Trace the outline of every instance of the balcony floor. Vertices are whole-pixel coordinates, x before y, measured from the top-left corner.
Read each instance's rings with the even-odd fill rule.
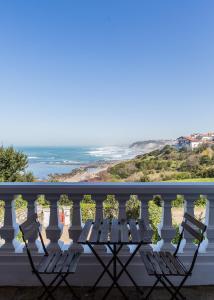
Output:
[[[30,300],[36,299],[41,293],[43,291],[42,288],[36,287],[0,287],[0,300]],[[214,286],[198,286],[196,287],[187,287],[182,290],[184,295],[186,296],[188,300],[210,300],[214,299]],[[87,300],[100,300],[105,291],[105,288],[99,288],[96,293],[95,296],[91,295],[87,295],[87,288],[76,288],[75,290],[79,296],[81,294],[81,299]],[[170,299],[170,295],[161,288],[157,288],[150,299],[153,300],[165,300]],[[72,298],[67,288],[61,287],[63,288],[58,289],[55,296],[57,300],[71,300]],[[141,299],[139,295],[138,295],[133,288],[124,288],[124,290],[128,296],[132,300]],[[112,299],[116,300],[123,299],[119,292],[115,288],[112,293],[109,295],[108,299]],[[149,291],[145,287],[145,292]]]

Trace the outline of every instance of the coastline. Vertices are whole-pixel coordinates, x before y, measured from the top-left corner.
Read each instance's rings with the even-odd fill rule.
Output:
[[[56,174],[51,174],[49,178],[53,181],[66,182],[82,182],[99,181],[103,180],[103,176],[105,175],[105,171],[110,167],[120,162],[121,161],[109,161],[101,162],[99,161],[92,164],[88,164],[84,166],[77,168],[73,169],[72,171],[68,173]]]

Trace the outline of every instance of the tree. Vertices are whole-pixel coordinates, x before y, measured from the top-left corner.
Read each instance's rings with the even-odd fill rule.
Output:
[[[32,173],[30,172],[26,172],[26,169],[28,165],[28,160],[27,155],[20,151],[15,150],[13,147],[6,147],[1,146],[0,149],[0,181],[3,182],[30,182],[34,181],[34,177]]]

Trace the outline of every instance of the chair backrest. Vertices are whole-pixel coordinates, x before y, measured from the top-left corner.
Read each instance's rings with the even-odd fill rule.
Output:
[[[48,252],[45,246],[44,241],[42,237],[42,235],[40,231],[40,223],[39,223],[37,214],[35,213],[28,217],[28,220],[19,225],[19,228],[21,232],[22,236],[27,252],[31,265],[33,269],[35,268],[34,265],[32,257],[30,248],[28,244],[28,239],[29,241],[30,237],[35,235],[35,232],[39,237],[41,242],[45,255],[48,255]]]
[[[193,258],[191,266],[189,271],[191,272],[194,266],[198,253],[200,245],[204,239],[204,237],[206,230],[207,226],[198,220],[194,217],[187,213],[184,214],[184,219],[181,225],[182,227],[182,231],[180,235],[179,241],[175,252],[174,255],[176,255],[179,249],[182,238],[183,238],[184,232],[188,232],[197,242],[197,246],[195,251],[193,255]]]

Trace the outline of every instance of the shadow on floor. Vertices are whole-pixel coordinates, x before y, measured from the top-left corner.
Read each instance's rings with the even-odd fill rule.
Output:
[[[39,287],[0,287],[0,300],[32,300],[36,299],[43,291],[43,289]],[[187,287],[182,289],[182,293],[186,296],[187,300],[214,300],[214,286],[204,286],[196,287]],[[81,300],[100,300],[104,294],[106,290],[105,288],[98,288],[95,294],[88,293],[88,288],[75,288],[75,291]],[[73,299],[69,291],[66,287],[60,287],[54,294],[56,300],[69,300]],[[161,288],[157,288],[153,294],[150,298],[152,300],[166,300],[170,299],[170,294]],[[135,288],[123,288],[130,300],[134,300],[143,299],[134,289]],[[117,289],[114,289],[108,297],[107,299],[112,300],[119,300],[123,299],[120,293]],[[145,295],[148,291],[148,288],[144,288]]]

